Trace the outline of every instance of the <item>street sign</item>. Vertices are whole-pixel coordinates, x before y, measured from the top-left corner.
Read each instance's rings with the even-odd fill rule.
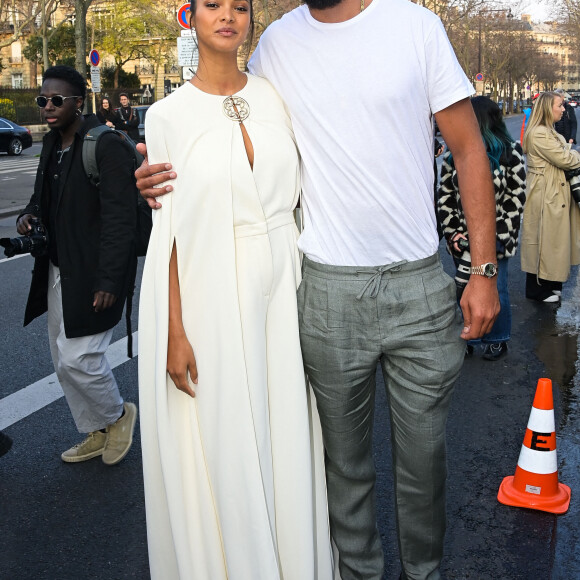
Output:
[[[99,51],[92,49],[89,55],[89,59],[92,65],[92,66],[97,67],[99,64],[100,60],[100,56],[98,52]]]
[[[192,30],[187,36],[182,36],[177,39],[178,57],[178,65],[184,67],[198,67],[199,55],[195,34]]]
[[[477,73],[475,77],[476,81],[483,81],[484,79],[484,77],[482,73]]]
[[[178,23],[182,28],[186,29],[190,29],[190,14],[191,4],[187,3],[181,6],[178,10],[177,15],[177,19]]]
[[[150,90],[149,85],[146,85],[145,89],[143,93],[143,98],[147,99],[151,98],[152,94]]]
[[[101,93],[101,74],[100,69],[96,66],[91,66],[90,75],[91,73],[91,85],[93,93]]]

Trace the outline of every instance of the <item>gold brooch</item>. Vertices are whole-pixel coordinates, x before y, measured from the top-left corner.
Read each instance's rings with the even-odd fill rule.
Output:
[[[248,103],[243,98],[230,96],[223,101],[223,112],[229,119],[240,123],[247,119],[250,113],[250,108]]]

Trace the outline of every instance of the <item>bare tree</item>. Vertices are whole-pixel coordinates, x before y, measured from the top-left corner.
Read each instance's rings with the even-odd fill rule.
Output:
[[[75,61],[75,68],[85,79],[87,76],[87,11],[94,0],[75,0],[75,44],[76,48]]]
[[[22,38],[23,36],[37,32],[42,20],[42,10],[44,5],[47,18],[55,11],[59,4],[59,0],[46,0],[46,2],[39,2],[36,0],[0,0],[0,49],[11,45]]]

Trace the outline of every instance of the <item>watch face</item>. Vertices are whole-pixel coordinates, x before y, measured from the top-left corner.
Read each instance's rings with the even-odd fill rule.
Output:
[[[484,265],[484,275],[491,278],[491,277],[495,276],[497,272],[497,268],[495,264],[491,263],[488,263]]]

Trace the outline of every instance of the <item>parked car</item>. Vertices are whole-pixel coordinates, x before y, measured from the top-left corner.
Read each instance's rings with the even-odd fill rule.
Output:
[[[32,137],[28,129],[4,118],[0,118],[0,151],[8,153],[8,155],[20,155],[23,150],[32,146]]]
[[[145,120],[147,111],[150,105],[139,105],[133,107],[134,112],[139,116],[139,124],[138,128],[139,132],[139,142],[145,142]]]
[[[511,112],[514,113],[517,111],[518,104],[518,100],[514,99],[512,102],[512,108]],[[520,110],[527,106],[527,102],[523,99],[519,99],[519,104]],[[504,112],[504,100],[500,99],[497,103],[502,112]]]
[[[574,98],[571,98],[568,102],[569,105],[575,108],[576,107],[578,106],[578,100]]]

